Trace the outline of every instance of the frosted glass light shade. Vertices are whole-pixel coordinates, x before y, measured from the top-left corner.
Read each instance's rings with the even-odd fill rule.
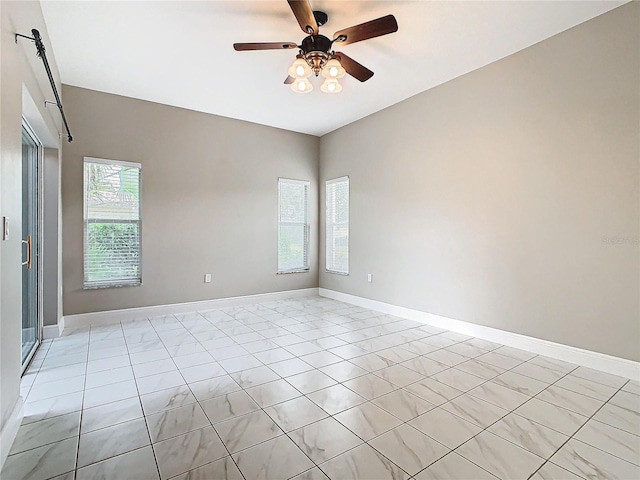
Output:
[[[297,78],[291,85],[292,90],[298,93],[307,93],[313,90],[313,86],[310,81],[306,78]]]
[[[330,78],[327,78],[323,83],[321,86],[321,91],[325,93],[339,93],[342,89],[342,87],[338,80]]]
[[[308,78],[312,73],[311,69],[307,63],[303,58],[298,57],[293,63],[288,70],[288,74],[292,77],[297,79],[302,78]]]
[[[345,69],[344,69],[340,63],[336,58],[331,58],[326,64],[322,70],[322,75],[326,78],[338,79],[343,77],[346,73]]]

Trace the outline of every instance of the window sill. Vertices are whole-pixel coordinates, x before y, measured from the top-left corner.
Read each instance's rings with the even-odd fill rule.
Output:
[[[346,273],[344,272],[333,271],[325,269],[325,273],[334,274],[336,275],[349,276],[349,274],[347,271]]]
[[[275,274],[278,275],[285,275],[299,273],[309,273],[310,271],[310,269],[302,269],[298,270],[284,271],[279,271]]]
[[[83,290],[92,290],[112,288],[131,287],[137,287],[142,286],[142,282],[137,283],[131,283],[113,284],[109,284],[87,285],[83,285]]]

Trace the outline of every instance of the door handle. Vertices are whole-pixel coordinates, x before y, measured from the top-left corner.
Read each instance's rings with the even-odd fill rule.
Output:
[[[27,245],[27,260],[24,262],[22,262],[23,267],[25,264],[29,270],[30,269],[32,268],[32,236],[28,235],[26,240],[22,240],[22,243]]]

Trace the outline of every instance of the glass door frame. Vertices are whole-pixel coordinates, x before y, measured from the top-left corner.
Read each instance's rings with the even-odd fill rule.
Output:
[[[36,209],[37,223],[36,221],[35,244],[36,248],[32,253],[32,262],[35,262],[36,288],[36,297],[35,301],[36,309],[36,338],[33,346],[22,363],[21,370],[23,376],[40,346],[43,339],[43,290],[42,286],[43,270],[42,254],[43,238],[43,160],[44,148],[42,143],[25,117],[23,115],[22,120],[21,137],[22,139],[22,131],[26,132],[35,145],[37,157],[35,162],[36,174]],[[21,241],[26,237],[23,232],[21,237]],[[20,261],[22,262],[22,247]],[[21,326],[24,319],[21,318]]]

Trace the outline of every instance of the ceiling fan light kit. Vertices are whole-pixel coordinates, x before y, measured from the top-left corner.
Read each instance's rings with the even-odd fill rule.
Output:
[[[333,41],[319,33],[319,27],[327,24],[328,18],[326,13],[312,10],[308,0],[287,0],[289,5],[301,28],[308,36],[303,39],[300,46],[290,42],[234,43],[234,50],[239,51],[299,48],[299,53],[293,63],[288,70],[288,76],[284,83],[291,85],[291,89],[298,93],[308,93],[314,88],[308,78],[314,73],[317,78],[321,73],[325,79],[320,88],[323,93],[337,93],[341,91],[342,87],[338,80],[348,74],[362,82],[366,81],[373,76],[373,72],[341,52],[332,51],[335,42],[345,45],[396,32],[398,28],[397,22],[393,14],[335,32]]]
[[[337,58],[332,57],[326,64],[322,71],[322,75],[326,78],[339,79],[345,76],[346,72],[342,66]]]
[[[337,79],[327,78],[320,87],[322,92],[327,93],[338,93],[342,90],[342,86],[341,85],[338,81]]]
[[[292,90],[298,93],[308,93],[313,90],[313,84],[306,78],[296,78],[291,85]]]
[[[313,87],[311,83],[308,79],[314,72],[317,77],[320,72],[325,80],[321,87],[321,91],[325,93],[338,93],[342,90],[342,86],[337,80],[345,76],[346,72],[337,58],[328,56],[326,61],[317,55],[314,59],[319,59],[317,63],[312,62],[313,69],[303,55],[299,55],[288,70],[289,76],[294,79],[291,87],[294,92],[301,93],[308,93]]]
[[[306,61],[302,55],[298,55],[296,59],[291,66],[288,71],[289,75],[294,78],[307,78],[312,75],[313,71]]]

